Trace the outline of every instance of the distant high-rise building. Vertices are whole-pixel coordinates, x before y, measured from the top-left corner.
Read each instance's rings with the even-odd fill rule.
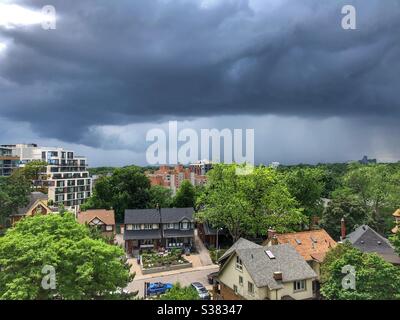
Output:
[[[0,176],[10,176],[14,169],[15,170],[19,165],[19,157],[14,154],[12,149],[8,147],[4,147],[0,146]]]
[[[207,160],[201,160],[197,162],[190,164],[189,167],[190,172],[192,172],[198,175],[202,175],[202,176],[206,175],[208,171],[212,169],[212,162],[211,162]]]
[[[11,149],[12,154],[19,158],[19,166],[23,167],[28,163],[32,161],[42,161],[47,163],[46,172],[41,173],[47,177],[43,182],[48,189],[48,198],[53,201],[55,205],[59,205],[63,204],[66,208],[72,209],[76,209],[91,195],[92,189],[92,180],[87,169],[87,158],[78,156],[71,150],[66,150],[62,148],[43,147],[39,147],[35,144],[18,144],[14,145],[5,145],[0,147],[4,148]]]
[[[184,165],[179,164],[172,167],[165,165],[160,166],[158,170],[157,170],[152,173],[147,172],[146,175],[150,179],[151,185],[159,185],[171,189],[172,193],[175,194],[181,185],[183,181],[187,180],[190,181],[193,186],[204,185],[207,181],[206,174],[212,167],[210,162],[201,161],[194,164],[190,164],[188,169],[183,166]]]

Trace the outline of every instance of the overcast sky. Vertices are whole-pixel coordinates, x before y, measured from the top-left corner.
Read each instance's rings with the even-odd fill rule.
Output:
[[[145,151],[150,144],[144,140],[149,129],[166,128],[169,120],[177,120],[180,128],[231,128],[253,128],[255,132],[255,163],[277,161],[287,164],[345,161],[359,159],[365,154],[383,161],[400,161],[400,75],[400,1],[396,0],[161,0],[73,0],[67,1],[37,0],[0,1],[0,143],[34,142],[39,144],[71,148],[88,157],[92,166],[137,164],[146,165]],[[43,30],[37,18],[43,5],[53,5],[57,12],[57,30]],[[341,27],[342,7],[348,3],[357,9],[357,30],[345,30]]]

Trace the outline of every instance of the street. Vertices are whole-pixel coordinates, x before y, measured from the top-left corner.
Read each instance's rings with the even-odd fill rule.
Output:
[[[193,282],[199,282],[203,284],[209,291],[213,288],[208,284],[207,275],[213,272],[218,271],[218,266],[208,266],[204,267],[195,269],[188,269],[187,271],[179,270],[178,272],[174,272],[164,273],[164,275],[159,275],[152,276],[150,275],[138,278],[130,283],[127,288],[130,291],[138,291],[138,297],[144,297],[144,282],[154,282],[173,283],[180,282],[184,286],[190,285]]]

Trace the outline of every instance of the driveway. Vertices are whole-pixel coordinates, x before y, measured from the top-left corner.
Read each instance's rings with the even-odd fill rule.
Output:
[[[219,267],[214,265],[206,266],[205,267],[193,268],[185,270],[184,269],[175,271],[165,272],[161,274],[157,274],[141,276],[136,278],[128,285],[127,290],[131,292],[134,291],[138,291],[138,297],[143,298],[144,296],[144,282],[156,282],[173,283],[180,282],[181,285],[186,286],[190,285],[193,282],[199,282],[203,284],[208,290],[212,290],[212,286],[208,284],[207,275],[213,272],[218,272]]]
[[[213,264],[208,250],[205,246],[202,241],[198,235],[198,231],[199,230],[195,229],[194,234],[195,245],[198,252],[199,258],[202,266],[206,266],[211,265]]]

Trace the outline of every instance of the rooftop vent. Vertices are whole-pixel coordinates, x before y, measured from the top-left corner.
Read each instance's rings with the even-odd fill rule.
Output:
[[[379,246],[380,245],[383,243],[380,241],[377,242]]]
[[[271,251],[270,250],[266,250],[265,252],[267,256],[271,259],[275,259],[275,257]]]
[[[301,245],[301,240],[297,239],[295,239],[296,243],[299,245]]]
[[[315,243],[317,243],[317,239],[313,237],[310,237],[312,242]]]

